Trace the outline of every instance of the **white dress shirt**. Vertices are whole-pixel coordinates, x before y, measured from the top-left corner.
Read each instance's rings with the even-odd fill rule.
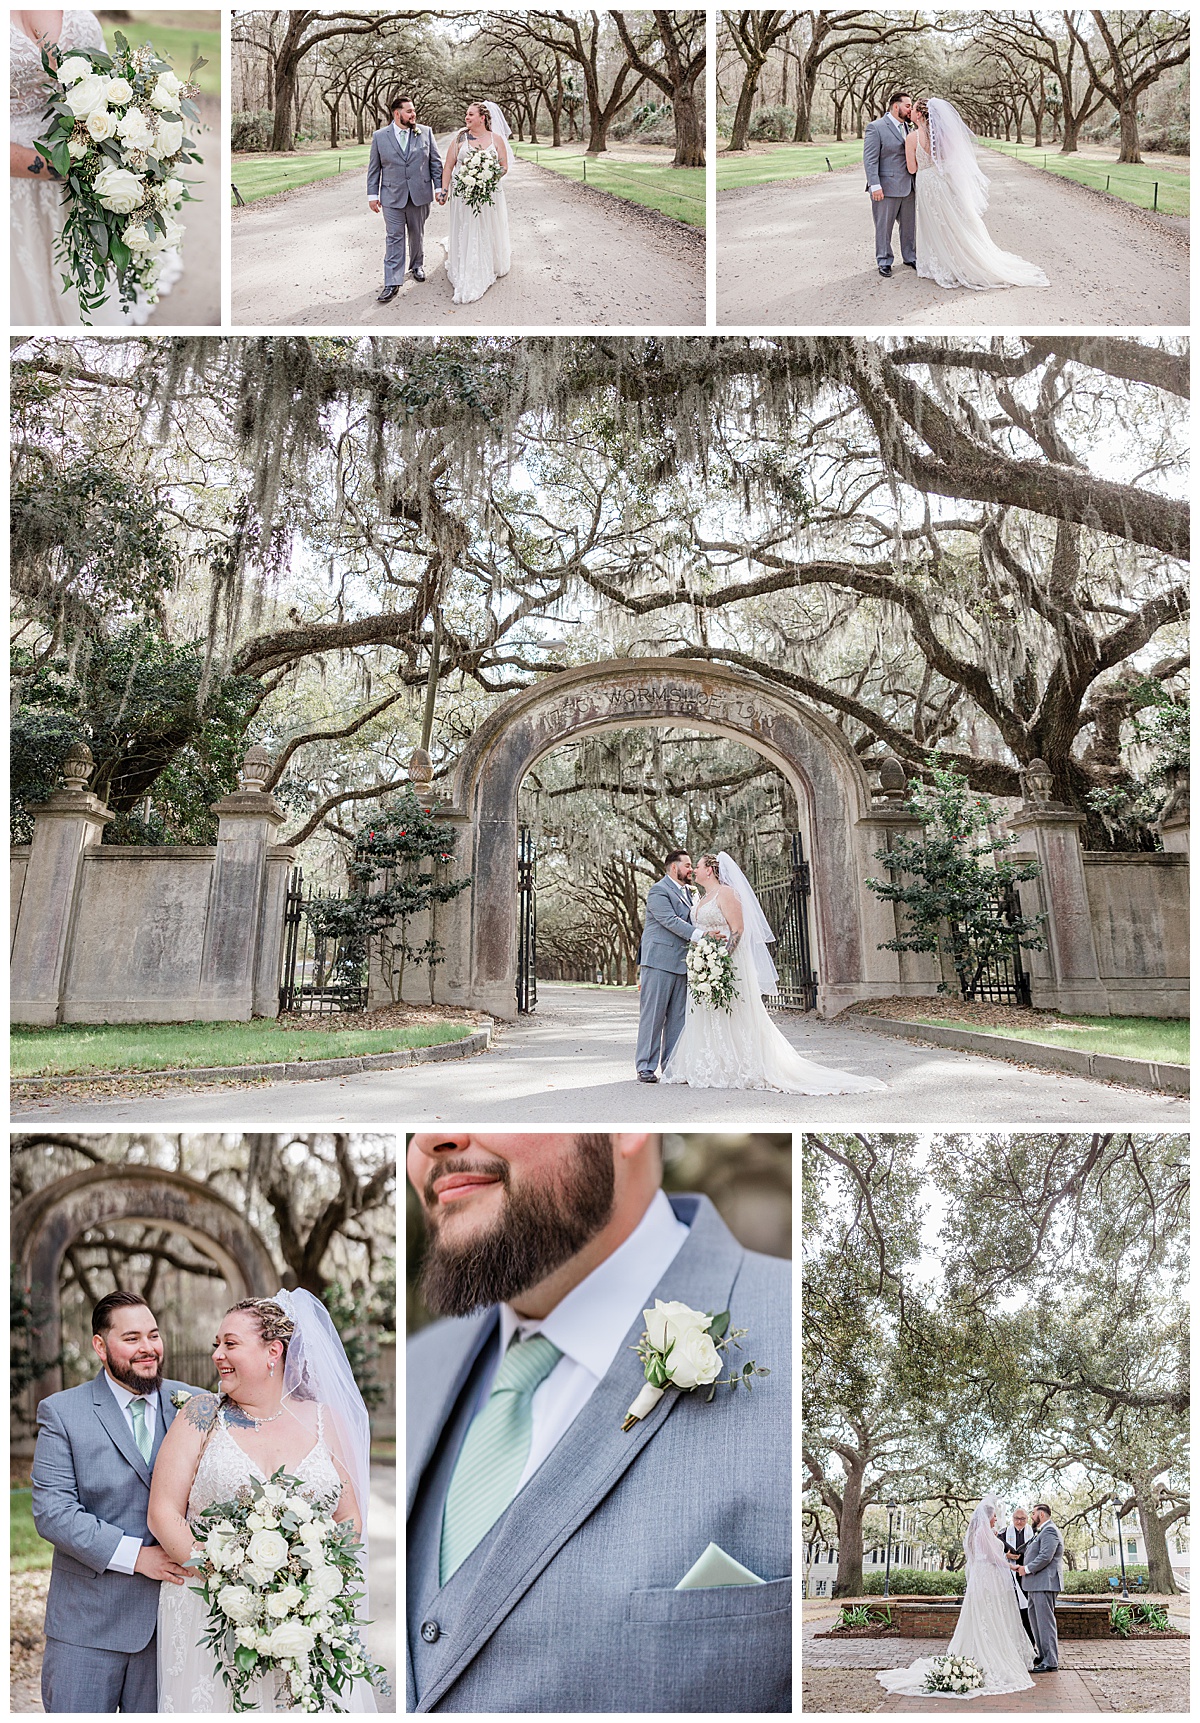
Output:
[[[115,1380],[106,1370],[105,1379],[119,1407],[136,1444],[131,1406],[134,1399],[142,1399],[145,1406],[146,1427],[150,1435],[152,1450],[155,1437],[158,1408],[157,1396],[139,1396]],[[140,1550],[143,1546],[141,1539],[126,1534],[121,1540],[108,1565],[108,1570],[133,1575]]]
[[[563,1355],[535,1392],[531,1403],[532,1431],[530,1451],[517,1489],[522,1489],[568,1429],[610,1367],[633,1324],[686,1239],[690,1229],[678,1221],[664,1192],[658,1191],[635,1231],[543,1319],[521,1319],[508,1303],[499,1307],[499,1345],[495,1354],[494,1372],[516,1333],[523,1339],[542,1333]]]

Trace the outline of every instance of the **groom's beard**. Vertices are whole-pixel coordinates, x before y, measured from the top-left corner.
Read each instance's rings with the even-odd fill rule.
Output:
[[[148,1376],[135,1372],[132,1366],[125,1370],[110,1359],[106,1363],[106,1368],[110,1376],[120,1384],[136,1394],[152,1395],[157,1393],[162,1384],[163,1378],[162,1363],[158,1364],[152,1376]]]
[[[499,1159],[481,1166],[477,1160],[446,1160],[431,1170],[425,1193],[429,1242],[420,1280],[420,1291],[427,1308],[436,1315],[465,1316],[482,1307],[509,1300],[543,1280],[577,1254],[609,1222],[614,1202],[613,1139],[607,1134],[581,1134],[576,1140],[575,1155],[556,1189],[512,1190],[508,1165]],[[485,1172],[498,1178],[504,1189],[503,1212],[489,1231],[458,1248],[441,1241],[429,1214],[437,1202],[431,1187],[434,1179],[456,1172]]]

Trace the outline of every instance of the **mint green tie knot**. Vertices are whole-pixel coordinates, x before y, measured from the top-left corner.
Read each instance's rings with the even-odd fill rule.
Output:
[[[130,1400],[130,1409],[133,1422],[133,1429],[136,1444],[144,1460],[149,1462],[152,1450],[152,1443],[147,1418],[146,1403],[144,1398],[138,1397]]]
[[[457,1460],[445,1503],[440,1550],[440,1584],[444,1585],[505,1510],[514,1497],[529,1454],[532,1432],[531,1397],[562,1357],[560,1350],[541,1334],[511,1344],[499,1367],[487,1402],[472,1422]]]

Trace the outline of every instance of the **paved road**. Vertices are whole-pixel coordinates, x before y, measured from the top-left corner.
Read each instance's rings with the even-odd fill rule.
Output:
[[[14,1108],[14,1120],[113,1126],[126,1123],[267,1128],[347,1122],[407,1128],[433,1120],[461,1123],[706,1125],[735,1121],[739,1127],[828,1124],[937,1126],[1012,1123],[1184,1125],[1189,1115],[1187,1100],[1021,1067],[999,1059],[911,1045],[853,1026],[853,1019],[824,1023],[784,1013],[777,1021],[801,1053],[828,1066],[876,1076],[889,1086],[886,1094],[810,1097],[639,1085],[632,1074],[638,1000],[632,990],[602,990],[553,985],[542,987],[537,1013],[500,1030],[493,1051],[473,1059],[327,1080],[174,1092],[137,1098],[42,1100]]]
[[[377,1710],[394,1712],[398,1709],[396,1696],[397,1678],[397,1508],[396,1504],[397,1472],[395,1465],[372,1463],[370,1471],[370,1506],[368,1522],[370,1534],[369,1567],[371,1624],[367,1633],[368,1649],[376,1660],[385,1666],[392,1691],[389,1697],[377,1694]]]
[[[719,325],[849,327],[976,327],[982,324],[1006,327],[1187,325],[1189,318],[1189,228],[1185,218],[1156,216],[993,151],[979,149],[980,158],[991,181],[991,201],[986,220],[995,243],[1042,266],[1050,287],[971,291],[942,289],[897,263],[891,280],[877,275],[868,202],[860,169],[720,193],[717,200],[717,316]]]
[[[363,173],[347,173],[232,211],[232,316],[235,325],[370,326],[382,330],[426,328],[454,334],[461,329],[601,325],[678,327],[703,326],[705,319],[705,236],[641,208],[589,190],[548,169],[515,158],[505,184],[513,251],[512,270],[473,305],[455,306],[444,266],[449,227],[449,209],[433,205],[425,231],[425,284],[408,281],[387,307],[375,303],[382,280],[383,220],[368,211]]]
[[[221,318],[221,209],[228,190],[222,187],[220,102],[213,98],[200,98],[199,107],[205,128],[197,138],[204,160],[201,167],[189,166],[182,176],[190,182],[195,201],[185,204],[179,219],[186,232],[184,247],[185,272],[171,292],[164,296],[148,320],[148,328],[220,326]]]

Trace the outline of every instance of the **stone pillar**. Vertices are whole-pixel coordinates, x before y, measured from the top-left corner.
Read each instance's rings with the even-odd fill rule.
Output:
[[[289,877],[295,861],[296,851],[288,846],[273,846],[268,849],[262,913],[253,990],[253,1016],[272,1018],[278,1016],[284,909]]]
[[[1026,804],[1005,822],[1007,830],[1026,840],[1021,849],[1034,854],[1042,867],[1036,883],[1046,918],[1044,928],[1049,948],[1031,966],[1034,1006],[1097,1015],[1109,1014],[1109,994],[1100,974],[1084,871],[1080,829],[1087,821],[1083,814],[1049,800],[1049,774],[1038,760],[1025,771]],[[1026,902],[1029,886],[1024,886],[1021,893]]]
[[[1190,812],[1185,812],[1159,822],[1158,828],[1164,852],[1190,854]]]
[[[263,996],[263,978],[258,960],[264,943],[264,923],[267,900],[268,859],[278,827],[285,817],[274,797],[263,789],[272,761],[265,748],[249,748],[239,778],[239,789],[212,806],[219,819],[217,850],[213,870],[200,971],[200,1012],[205,1020],[250,1020]],[[278,962],[278,928],[274,934],[276,970]]]
[[[1185,762],[1172,767],[1170,774],[1170,788],[1157,826],[1164,852],[1190,854],[1190,768]]]
[[[83,852],[100,844],[105,825],[115,817],[99,798],[85,788],[94,762],[87,743],[78,742],[70,749],[63,766],[63,786],[43,803],[30,808],[36,822],[13,940],[10,979],[10,1017],[13,1022],[47,1025],[61,1021],[63,990]]]
[[[937,960],[932,954],[890,951],[883,947],[885,941],[901,936],[906,918],[903,907],[880,900],[864,883],[862,890],[866,936],[865,962],[867,979],[859,995],[868,999],[900,995],[917,997],[935,994],[940,976]],[[908,778],[900,762],[889,756],[879,764],[879,788],[869,812],[857,821],[863,847],[863,877],[880,877],[889,868],[877,859],[877,852],[891,849],[896,836],[920,837],[921,821],[904,806]]]

